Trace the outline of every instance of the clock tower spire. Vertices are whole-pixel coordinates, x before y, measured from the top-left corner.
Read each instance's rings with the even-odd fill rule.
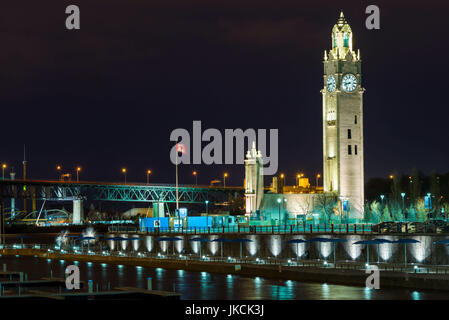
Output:
[[[323,87],[321,91],[323,99],[323,180],[325,192],[335,193],[340,199],[340,209],[343,219],[355,220],[363,218],[364,206],[364,183],[363,110],[363,96],[364,90],[362,86],[360,53],[353,50],[353,32],[342,11],[332,30],[332,46],[328,53],[325,51],[323,62],[324,66]]]

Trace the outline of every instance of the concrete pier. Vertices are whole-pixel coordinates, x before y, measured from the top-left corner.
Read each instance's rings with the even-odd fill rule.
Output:
[[[208,261],[146,258],[71,254],[49,253],[43,250],[29,249],[4,249],[0,251],[4,255],[36,255],[41,258],[87,261],[97,263],[117,264],[169,269],[216,273],[221,274],[237,274],[249,277],[260,277],[287,280],[359,286],[365,287],[365,283],[367,275],[360,264],[352,268],[335,268],[331,267],[325,268],[319,262],[307,264],[300,266],[288,266],[276,264],[256,264],[248,262],[229,263]],[[449,290],[449,273],[430,274],[409,272],[414,269],[410,265],[407,273],[398,266],[395,271],[380,270],[381,283],[382,287],[408,288],[418,290]]]

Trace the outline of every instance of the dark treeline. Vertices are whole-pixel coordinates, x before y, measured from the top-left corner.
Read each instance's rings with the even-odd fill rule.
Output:
[[[414,168],[410,174],[401,175],[396,172],[391,175],[391,176],[383,178],[373,178],[366,182],[365,189],[365,200],[369,201],[380,200],[380,195],[384,194],[386,198],[400,200],[402,191],[406,194],[406,198],[410,200],[415,200],[428,194],[426,193],[431,193],[433,199],[441,199],[441,201],[447,202],[449,198],[449,172],[443,174],[439,174],[433,171],[428,177]]]
[[[427,177],[414,168],[411,173],[407,175],[401,175],[396,172],[386,178],[377,178],[369,180],[365,187],[366,202],[365,205],[365,215],[364,220],[374,223],[392,221],[419,221],[424,222],[430,219],[448,219],[449,207],[449,172],[444,174],[438,174],[434,171]],[[425,199],[427,196],[427,203]]]

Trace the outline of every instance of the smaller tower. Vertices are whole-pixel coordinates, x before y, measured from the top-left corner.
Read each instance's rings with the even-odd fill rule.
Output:
[[[245,162],[245,186],[246,208],[246,214],[250,214],[254,212],[259,209],[263,198],[264,192],[263,167],[263,161],[261,152],[256,150],[256,143],[253,141],[251,150],[247,151]]]

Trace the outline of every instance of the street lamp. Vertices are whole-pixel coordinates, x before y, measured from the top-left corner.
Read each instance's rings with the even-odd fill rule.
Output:
[[[392,179],[394,178],[394,175],[390,175],[389,178]]]
[[[300,174],[297,174],[296,179],[296,185],[299,186],[299,180],[301,176]]]
[[[56,166],[56,171],[58,171],[58,179],[61,180],[62,180],[62,175],[61,173],[62,167],[59,165]]]
[[[126,168],[122,168],[122,172],[124,175],[124,181],[126,185],[127,172],[127,169]]]
[[[385,197],[385,195],[381,194],[383,195],[380,195],[381,201],[383,206],[383,201]]]
[[[149,184],[149,177],[151,173],[151,170],[147,170],[147,184]]]
[[[318,174],[316,176],[316,190],[318,187],[318,179],[322,177],[320,176],[322,175]]]
[[[281,217],[280,212],[281,206],[281,202],[282,202],[281,198],[278,198],[277,200],[279,209],[278,214],[279,225],[280,225]]]
[[[4,172],[7,167],[7,165],[6,164],[2,164],[2,178],[4,181]]]
[[[281,205],[282,201],[281,198],[278,198],[277,201],[279,205],[279,214],[278,212],[279,218],[279,226],[281,223]],[[285,204],[287,201],[287,199],[285,198],[283,200]]]
[[[209,200],[205,200],[206,208],[206,216],[208,220],[208,206]]]
[[[193,171],[193,175],[195,178],[195,186],[197,186],[197,171]]]
[[[79,165],[76,169],[77,177],[77,182],[79,182],[79,172],[81,171],[81,167]]]
[[[280,177],[282,180],[282,184],[285,185],[285,175],[282,173],[280,176]]]
[[[404,213],[404,198],[406,194],[403,192],[401,193],[402,201],[402,213]]]
[[[58,165],[57,164],[56,169],[58,173],[58,179],[61,180],[62,180],[61,173],[61,169],[62,169],[60,165]]]
[[[224,176],[224,181],[223,179],[224,183],[224,187],[226,187],[226,177],[228,177],[228,173],[224,173],[223,178]]]

